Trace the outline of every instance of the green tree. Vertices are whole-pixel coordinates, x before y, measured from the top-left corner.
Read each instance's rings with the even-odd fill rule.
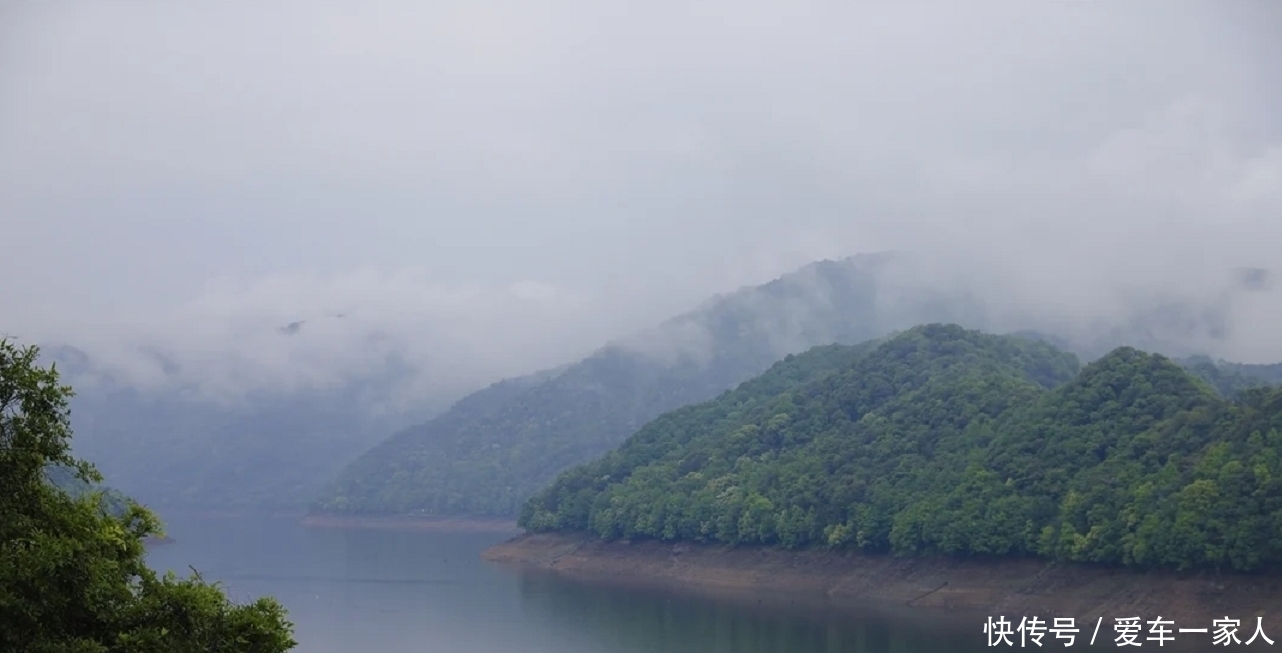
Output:
[[[293,648],[292,627],[281,604],[267,597],[245,606],[231,603],[218,585],[205,583],[198,575],[184,579],[171,574],[159,575],[145,565],[143,538],[162,534],[157,516],[131,501],[121,510],[108,505],[102,492],[69,493],[51,483],[46,470],[56,467],[71,471],[84,484],[98,484],[102,478],[89,463],[73,458],[68,447],[71,434],[67,405],[72,389],[59,383],[57,369],[38,366],[36,347],[18,347],[6,339],[0,339],[0,625],[0,651],[23,653],[277,653]]]

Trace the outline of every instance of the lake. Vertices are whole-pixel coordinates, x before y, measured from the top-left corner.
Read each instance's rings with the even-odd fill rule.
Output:
[[[806,653],[963,653],[989,649],[979,620],[963,629],[957,623],[945,626],[923,616],[853,615],[814,609],[754,606],[751,601],[709,598],[682,593],[588,583],[536,572],[524,572],[479,560],[480,551],[508,536],[491,533],[448,533],[304,528],[293,520],[261,517],[169,518],[166,527],[176,542],[153,547],[148,556],[152,568],[189,574],[192,566],[207,580],[221,581],[234,599],[243,602],[261,595],[273,595],[285,605],[295,626],[299,653],[429,652],[470,653]]]

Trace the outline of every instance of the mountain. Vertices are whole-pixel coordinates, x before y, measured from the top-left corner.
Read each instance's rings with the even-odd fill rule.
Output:
[[[330,482],[311,507],[327,513],[514,516],[524,500],[564,469],[607,452],[648,421],[669,410],[711,398],[760,373],[782,357],[819,345],[861,342],[927,322],[951,322],[991,331],[1021,330],[1028,337],[1045,340],[1095,358],[1122,341],[1185,353],[1189,343],[1220,336],[1222,316],[1190,299],[1155,303],[1112,324],[1053,332],[1033,306],[1020,313],[999,288],[974,288],[975,280],[943,270],[922,256],[883,252],[811,264],[768,283],[713,298],[692,311],[624,341],[609,344],[578,363],[530,377],[504,381],[475,393],[431,421],[400,431],[361,456]]]
[[[902,259],[893,255],[864,255],[842,260],[815,263],[768,283],[712,299],[695,310],[627,340],[609,345],[578,363],[540,375],[501,382],[469,396],[432,421],[403,430],[355,460],[320,496],[312,508],[326,513],[515,516],[523,501],[562,470],[608,451],[649,420],[671,409],[710,398],[760,373],[783,356],[823,344],[861,342],[928,320],[984,321],[983,305],[974,298],[928,286],[898,286],[892,272]]]
[[[498,377],[497,369],[530,369],[513,362],[481,369],[459,364],[459,357],[414,354],[411,337],[433,342],[433,336],[388,333],[375,317],[345,313],[297,319],[235,321],[237,347],[201,344],[200,333],[233,327],[199,321],[181,324],[192,340],[157,327],[131,345],[105,332],[81,349],[60,343],[41,343],[78,394],[72,399],[76,454],[95,461],[110,485],[157,509],[298,510],[310,503],[318,510],[361,513],[515,515],[524,500],[563,469],[607,452],[648,421],[668,410],[711,398],[764,371],[780,358],[818,345],[861,342],[925,322],[954,322],[988,331],[1033,330],[1092,359],[1121,341],[1183,357],[1224,335],[1229,300],[1164,295],[1160,301],[1138,298],[1136,315],[1118,317],[1115,325],[1073,327],[1021,303],[999,275],[973,276],[919,256],[891,252],[815,263],[770,282],[713,298],[688,313],[626,339],[606,345],[584,360],[483,388],[445,412],[451,402]],[[1271,371],[1215,362],[1199,366],[1223,392],[1235,393]]]
[[[77,393],[70,401],[76,456],[93,461],[110,486],[158,510],[302,510],[330,478],[389,431],[420,420],[444,407],[425,396],[415,413],[372,415],[363,398],[390,393],[399,381],[395,376],[358,378],[333,387],[253,394],[235,401],[223,401],[187,391],[177,380],[158,389],[144,390],[104,373],[91,355],[66,345],[47,348],[46,358],[54,362]]]
[[[1044,342],[935,324],[914,328],[861,351],[843,347],[815,350],[780,363],[761,376],[713,400],[665,414],[643,427],[614,451],[563,473],[524,505],[519,523],[529,530],[589,530],[604,538],[645,538],[798,547],[829,547],[912,555],[1038,556],[1047,559],[1154,567],[1260,570],[1282,561],[1282,388],[1248,388],[1234,400],[1220,395],[1207,382],[1166,357],[1124,346],[1083,367],[1073,355]],[[817,372],[807,375],[788,374],[800,359]]]
[[[1209,384],[1223,397],[1234,398],[1251,389],[1282,385],[1282,363],[1266,364],[1244,364],[1215,359],[1205,355],[1194,355],[1172,360]],[[1031,330],[1024,330],[1009,334],[1052,344],[1058,348],[1073,352],[1084,359],[1097,358],[1103,354],[1091,356],[1089,347],[1081,347],[1063,338]]]
[[[1252,388],[1282,385],[1282,363],[1268,364],[1246,364],[1215,360],[1207,356],[1194,356],[1178,360],[1180,364],[1212,385],[1221,394],[1227,397],[1235,397]]]

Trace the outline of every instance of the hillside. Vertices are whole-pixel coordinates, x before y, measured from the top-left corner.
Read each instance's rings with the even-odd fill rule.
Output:
[[[1244,364],[1212,359],[1206,356],[1196,356],[1181,359],[1177,362],[1212,385],[1224,397],[1236,397],[1248,389],[1282,385],[1282,363],[1268,364]]]
[[[411,419],[374,419],[360,402],[363,397],[388,392],[396,379],[364,379],[335,388],[251,396],[237,403],[223,403],[185,392],[181,385],[147,392],[109,378],[95,378],[95,361],[73,347],[50,347],[48,356],[77,388],[70,406],[76,422],[75,453],[94,462],[110,486],[143,503],[159,509],[210,510],[302,510],[324,483],[391,429],[422,418],[419,412]],[[422,403],[425,410],[439,409],[426,397]]]
[[[588,358],[555,372],[501,382],[467,397],[436,419],[393,435],[349,465],[312,505],[315,510],[327,513],[515,516],[524,500],[566,468],[608,452],[645,423],[669,410],[711,398],[762,372],[782,357],[819,345],[862,342],[926,320],[982,320],[982,306],[970,298],[929,289],[894,287],[884,273],[892,257],[868,255],[813,264],[769,283],[713,299],[696,310],[628,340],[606,346]]]
[[[924,261],[908,254],[886,253],[815,263],[761,286],[749,287],[711,300],[691,312],[631,338],[606,346],[580,362],[527,377],[504,381],[470,395],[436,419],[398,432],[349,464],[319,495],[311,507],[317,512],[344,515],[388,515],[513,517],[527,498],[565,469],[610,451],[649,420],[682,406],[707,400],[764,371],[779,359],[820,345],[861,342],[927,322],[949,322],[992,331],[1019,329],[1025,337],[1049,342],[1094,359],[1124,341],[1184,352],[1178,341],[1196,330],[1187,324],[1189,314],[1199,314],[1197,301],[1162,306],[1159,312],[1122,316],[1111,329],[1055,335],[1044,330],[1045,316],[1002,317],[977,294],[945,280]],[[1259,384],[1252,378],[1282,371],[1282,366],[1244,366],[1198,358],[1199,374],[1228,395]]]
[[[969,331],[957,326],[928,325],[899,334],[836,369],[774,392],[754,391],[749,383],[712,401],[670,413],[646,425],[615,451],[564,473],[525,504],[519,523],[530,531],[590,531],[605,539],[653,539],[851,549],[872,553],[1025,556],[1090,563],[1249,570],[1273,566],[1282,560],[1282,389],[1249,389],[1236,401],[1221,397],[1209,384],[1167,358],[1123,347],[1079,369],[1076,358],[1046,343]]]
[[[245,360],[221,366],[240,371],[230,377],[203,374],[200,362],[172,344],[137,342],[117,350],[99,343],[48,343],[44,350],[75,387],[76,453],[96,463],[110,485],[146,504],[165,510],[297,511],[307,506],[341,516],[428,515],[515,517],[522,502],[565,469],[611,450],[652,418],[683,405],[707,400],[762,372],[784,356],[831,343],[857,343],[926,322],[953,322],[994,332],[1064,326],[1027,306],[1011,307],[1002,288],[999,282],[948,272],[920,256],[893,252],[811,264],[773,281],[714,298],[686,314],[601,348],[588,358],[472,392],[495,376],[451,365],[423,366],[407,355],[404,342],[382,339],[375,323],[352,322],[352,315],[319,323],[299,319],[279,327],[260,325],[246,333],[268,359],[292,360],[269,367],[286,378],[308,378],[319,369],[292,355],[322,347],[325,328],[363,334],[350,354],[360,365],[331,369],[314,382],[275,384]],[[1089,358],[1102,355],[1101,343],[1122,340],[1181,356],[1201,349],[1173,346],[1199,329],[1196,317],[1215,312],[1190,296],[1171,303],[1140,303],[1140,316],[1117,316],[1119,330],[1078,330],[1045,337]],[[1249,377],[1282,376],[1279,366],[1242,366],[1199,358],[1198,372],[1229,395],[1255,384]],[[1152,316],[1142,312],[1153,305],[1162,309]]]

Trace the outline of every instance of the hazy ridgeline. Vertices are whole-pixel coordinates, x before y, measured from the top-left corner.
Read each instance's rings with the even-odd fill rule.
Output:
[[[127,510],[126,495],[169,515],[204,519],[212,513],[324,513],[329,524],[397,517],[475,517],[542,530],[586,530],[599,536],[905,553],[1022,556],[1054,561],[1258,571],[1278,563],[1277,385],[1282,384],[1282,120],[1282,4],[1268,0],[1189,3],[1024,2],[842,3],[409,2],[210,3],[0,3],[0,340],[38,347],[70,386],[74,452],[105,475],[80,478],[51,462],[25,477],[31,497],[49,497],[45,478],[79,498],[103,484],[111,514]],[[785,647],[935,646],[863,630],[823,638],[803,628]],[[326,633],[353,579],[334,577],[330,596],[290,590]],[[680,626],[739,632],[760,620],[716,617]],[[236,533],[205,553],[255,560]],[[763,631],[744,647],[719,634],[701,642],[764,651],[775,636]],[[106,543],[116,536],[111,515],[83,514]],[[315,565],[339,564],[345,543],[328,542]],[[373,628],[343,647],[382,650]],[[635,623],[638,633],[670,618],[662,609]],[[632,640],[658,650],[671,640],[633,633]],[[601,610],[611,634],[635,627]]]
[[[1091,359],[1122,343],[1179,356],[1214,350],[1232,335],[1233,306],[1262,292],[1239,277],[1227,276],[1213,302],[1194,295],[1152,307],[1138,302],[1132,314],[1107,322],[1082,316],[1075,322],[1047,318],[1035,304],[1023,310],[992,286],[971,286],[964,267],[947,282],[934,264],[908,254],[879,254],[811,264],[771,282],[709,299],[692,311],[604,347],[579,362],[503,381],[469,395],[442,412],[459,390],[417,393],[422,372],[391,350],[381,367],[342,377],[329,386],[261,390],[215,400],[186,378],[180,365],[153,351],[148,355],[163,366],[159,390],[138,389],[82,351],[67,347],[50,350],[76,385],[76,450],[97,463],[114,485],[152,505],[204,509],[298,510],[307,505],[330,513],[515,516],[525,500],[564,469],[603,454],[654,417],[678,407],[711,398],[760,373],[784,356],[829,343],[854,344],[927,322],[949,322],[996,331],[1016,331],[1053,342]],[[1279,380],[1276,366],[1231,366],[1206,358],[1188,360],[1231,392],[1250,379]],[[284,341],[308,337],[313,324],[302,322],[271,330],[271,337]]]
[[[893,6],[726,3],[698,9],[565,2],[471,8],[380,0],[359,12],[337,3],[227,9],[201,2],[159,7],[4,5],[0,17],[0,213],[0,331],[61,360],[76,390],[77,450],[100,463],[112,483],[154,505],[226,508],[403,510],[512,512],[541,477],[605,451],[662,411],[712,396],[811,346],[860,341],[926,322],[951,322],[996,333],[1036,330],[1089,360],[1123,344],[1163,353],[1270,365],[1282,359],[1273,328],[1282,318],[1276,243],[1282,240],[1282,102],[1275,2],[1201,3],[1182,10],[1114,3]],[[465,447],[449,474],[415,458],[435,453],[410,441],[431,431],[438,446],[510,447],[510,460]],[[526,451],[544,429],[558,433],[543,453]],[[481,494],[471,479],[494,474]]]

